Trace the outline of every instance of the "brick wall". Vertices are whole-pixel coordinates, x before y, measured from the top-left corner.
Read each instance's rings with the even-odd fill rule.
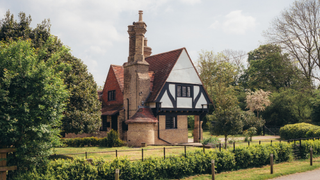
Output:
[[[123,95],[121,91],[120,87],[116,78],[115,73],[112,67],[115,65],[111,65],[109,70],[105,85],[104,86],[102,98],[104,103],[107,105],[119,104],[123,104]],[[116,91],[115,96],[115,100],[113,101],[108,101],[108,91],[112,91],[110,90],[114,90]]]
[[[132,146],[137,147],[141,146],[141,143],[154,144],[154,138],[155,140],[154,133],[155,123],[130,123],[129,125],[128,123],[127,140],[128,146]]]
[[[188,133],[187,116],[185,115],[181,115],[177,116],[177,129],[166,129],[165,126],[166,116],[164,115],[159,115],[160,134],[160,138],[165,140],[171,143],[171,144],[178,143],[184,143],[188,142]],[[158,138],[158,127],[156,127],[155,132],[155,144],[168,144],[163,141],[159,139]]]

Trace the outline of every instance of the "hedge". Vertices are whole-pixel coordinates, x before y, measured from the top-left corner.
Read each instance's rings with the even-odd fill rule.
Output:
[[[92,146],[111,147],[119,147],[124,145],[125,143],[121,140],[119,139],[118,134],[116,131],[112,130],[107,134],[107,137],[103,138],[92,137],[78,138],[61,138],[61,142],[62,142],[64,147],[77,147]]]
[[[280,135],[281,139],[295,139],[302,138],[315,137],[319,137],[320,135],[320,126],[318,126],[306,123],[295,123],[297,124],[291,124],[285,125],[285,126],[280,128]]]
[[[120,169],[120,179],[151,179],[180,178],[196,174],[206,174],[211,173],[211,160],[215,159],[216,171],[218,172],[234,170],[251,167],[258,167],[264,165],[269,164],[270,160],[270,153],[274,153],[274,161],[279,162],[287,161],[292,158],[291,151],[291,144],[283,143],[275,143],[272,145],[256,145],[248,147],[237,147],[234,152],[227,150],[218,151],[216,150],[207,150],[205,154],[201,151],[191,152],[187,153],[187,157],[182,156],[177,158],[177,156],[164,159],[162,158],[150,158],[143,161],[137,161],[131,162],[130,160],[123,158],[118,158],[110,162],[105,161],[102,159],[94,159],[92,165],[83,159],[67,160],[60,159],[50,162],[47,167],[36,169],[25,173],[17,175],[15,179],[37,180],[40,179],[80,179],[115,179],[115,169]]]

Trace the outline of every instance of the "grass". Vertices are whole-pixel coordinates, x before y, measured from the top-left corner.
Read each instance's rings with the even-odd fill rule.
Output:
[[[313,166],[310,166],[310,160],[308,159],[289,162],[280,163],[274,165],[274,173],[270,175],[270,166],[264,166],[260,168],[253,168],[240,170],[236,171],[224,172],[217,174],[216,174],[215,178],[221,180],[255,180],[261,180],[273,178],[281,176],[286,175],[313,170],[319,168],[320,168],[320,158],[318,157],[319,158],[314,158]],[[198,175],[185,178],[185,180],[209,180],[213,179],[211,174],[207,174],[205,175]]]
[[[128,159],[133,160],[141,159],[142,155],[142,148],[119,147],[110,148],[102,147],[76,147],[78,148],[70,147],[66,147],[64,148],[55,148],[54,151],[55,154],[65,154],[82,153],[84,154],[67,155],[65,156],[76,158],[74,157],[84,158],[85,156],[84,152],[88,152],[87,157],[88,158],[102,158],[106,160],[113,160],[116,156],[116,150],[118,151],[117,153],[118,157],[126,156]],[[166,151],[166,157],[171,156],[179,156],[183,154],[184,154],[184,147],[182,146],[149,146],[150,147],[145,147],[143,148],[144,158],[155,157],[164,157],[164,147],[165,147]],[[201,149],[198,147],[187,147],[187,152],[198,150]]]

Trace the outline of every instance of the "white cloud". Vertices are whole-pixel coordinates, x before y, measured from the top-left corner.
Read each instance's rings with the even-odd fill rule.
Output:
[[[209,28],[216,29],[220,26],[220,24],[218,20],[217,20],[209,26],[211,27]]]
[[[200,0],[179,0],[183,3],[193,5],[194,4],[199,3],[202,1]]]
[[[233,11],[226,15],[225,18],[226,19],[224,23],[223,24],[223,30],[228,33],[241,34],[245,34],[246,31],[252,29],[250,28],[255,28],[256,24],[255,18],[251,16],[247,16],[243,15],[241,10],[236,10],[238,11]]]
[[[228,14],[221,20],[219,20],[224,22],[222,23],[221,23],[217,20],[208,27],[212,29],[217,29],[221,28],[224,32],[232,34],[245,34],[247,31],[252,29],[255,28],[256,24],[256,20],[255,18],[251,16],[247,16],[243,15],[241,10],[236,10],[238,11],[233,11]],[[221,18],[220,15],[219,18]]]

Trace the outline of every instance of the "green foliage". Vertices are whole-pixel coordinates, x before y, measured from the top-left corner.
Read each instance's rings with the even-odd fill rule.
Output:
[[[308,91],[299,91],[292,89],[282,89],[278,92],[280,93],[274,92],[271,98],[272,104],[266,108],[266,110],[262,113],[262,117],[266,120],[266,124],[269,125],[282,126],[287,124],[291,124],[301,122],[305,122],[310,120],[311,112],[311,105],[309,100],[312,94]]]
[[[312,110],[311,116],[312,122],[317,123],[319,126],[320,124],[320,91],[318,90],[316,90],[314,94],[314,96],[315,97],[311,98]]]
[[[316,155],[320,155],[320,141],[318,140],[305,140],[301,141],[301,147],[299,147],[299,156],[302,158],[309,158],[310,152],[310,150],[311,146],[313,150],[313,154]],[[292,142],[293,146],[295,145]]]
[[[97,131],[100,127],[101,123],[100,112],[101,105],[97,96],[97,86],[91,74],[87,72],[87,67],[81,60],[76,58],[67,50],[63,51],[59,50],[62,48],[66,49],[62,43],[58,38],[52,38],[50,32],[51,25],[49,20],[45,20],[34,29],[30,27],[31,19],[31,15],[27,16],[22,12],[19,13],[19,22],[16,21],[10,11],[7,11],[5,17],[1,22],[0,27],[0,40],[6,41],[22,39],[31,39],[31,46],[37,50],[40,58],[46,62],[50,59],[55,59],[51,62],[56,65],[54,68],[57,72],[62,71],[61,77],[64,81],[64,83],[70,92],[70,96],[66,107],[62,121],[62,128],[65,133],[91,133]],[[55,58],[57,52],[60,53],[59,58]],[[65,63],[70,68],[62,68]]]
[[[189,116],[187,117],[188,121],[188,126],[191,128],[189,129],[194,129],[194,116]]]
[[[207,144],[214,145],[218,145],[220,142],[219,138],[217,137],[210,136],[209,138],[205,138],[200,142],[204,145],[209,145]]]
[[[283,139],[294,139],[303,138],[316,137],[320,137],[320,126],[318,126],[306,123],[297,123],[295,124],[291,124],[285,125],[285,126],[280,128],[280,137]]]
[[[116,131],[111,130],[105,138],[90,137],[80,138],[65,138],[61,139],[61,142],[67,147],[77,147],[92,146],[111,147],[119,147],[124,145],[125,143],[121,140],[120,140]]]
[[[286,87],[298,86],[302,86],[301,82],[301,78],[299,77],[300,71],[293,64],[288,57],[288,54],[282,54],[280,46],[269,44],[265,45],[262,45],[258,48],[248,53],[248,57],[249,67],[246,72],[247,76],[245,75],[243,76],[247,77],[247,82],[246,87],[252,89],[252,90],[257,89],[262,89],[266,91],[270,91],[273,92],[277,91],[281,88]]]
[[[120,179],[176,179],[196,174],[207,174],[211,173],[211,160],[215,160],[215,168],[217,172],[227,171],[251,167],[259,167],[270,163],[270,153],[274,153],[274,160],[277,162],[282,162],[290,160],[292,158],[291,151],[291,145],[286,143],[275,143],[272,145],[259,145],[247,147],[237,147],[234,153],[228,150],[217,151],[215,150],[207,150],[205,154],[201,151],[191,152],[187,153],[187,157],[172,157],[164,159],[162,158],[150,158],[143,161],[137,161],[131,162],[130,160],[123,158],[117,158],[111,162],[107,162],[101,159],[94,159],[92,165],[91,165],[83,159],[69,160],[58,160],[50,162],[48,166],[31,171],[24,174],[20,174],[16,179],[30,179],[35,180],[44,178],[49,179],[99,179],[109,179],[111,180],[115,178],[115,169],[120,169]]]
[[[0,147],[14,147],[18,149],[14,157],[10,153],[9,160],[9,165],[17,165],[19,170],[43,165],[47,160],[48,156],[52,153],[51,148],[59,143],[59,137],[61,120],[68,95],[59,73],[55,71],[56,66],[54,62],[60,58],[61,52],[66,50],[60,47],[59,52],[55,52],[45,63],[40,54],[32,47],[30,41],[16,40],[18,41],[0,42],[1,51],[0,52],[0,143]]]

